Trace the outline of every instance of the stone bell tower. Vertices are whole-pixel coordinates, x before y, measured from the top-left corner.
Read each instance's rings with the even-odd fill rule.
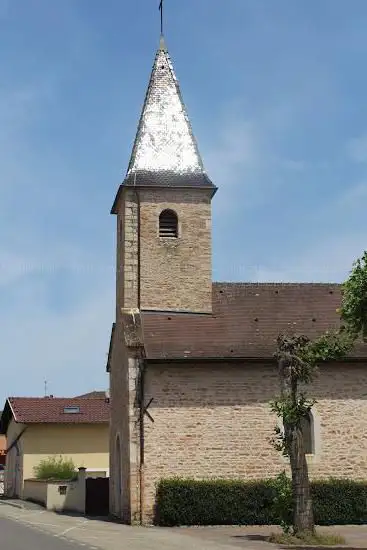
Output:
[[[206,174],[183,102],[178,82],[162,36],[155,59],[145,100],[126,176],[118,191],[112,209],[117,218],[117,321],[122,308],[137,308],[142,311],[158,311],[212,313],[211,232],[211,201],[216,188]]]

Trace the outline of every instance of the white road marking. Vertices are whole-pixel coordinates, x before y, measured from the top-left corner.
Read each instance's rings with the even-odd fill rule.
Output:
[[[44,526],[55,527],[59,527],[59,525],[55,524],[48,523],[42,522],[33,522],[25,520],[23,523],[37,527],[38,526]]]
[[[22,512],[21,515],[15,516],[15,519],[20,519],[22,518],[31,516],[36,514],[37,515],[43,514],[46,512],[42,511],[34,511],[32,512]]]
[[[53,535],[56,537],[61,537],[65,535],[67,533],[73,530],[80,528],[80,527],[81,526],[78,525],[68,528],[61,533],[59,534]],[[87,521],[89,520],[85,520],[82,524],[82,525],[89,522]]]

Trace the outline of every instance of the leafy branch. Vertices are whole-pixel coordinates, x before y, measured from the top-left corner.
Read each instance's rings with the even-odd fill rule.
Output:
[[[364,342],[367,342],[367,251],[365,251],[362,256],[354,262],[353,267],[348,279],[342,284],[342,295],[343,293],[342,305],[339,311],[341,315],[341,319],[345,324],[346,328],[355,339],[361,334]]]

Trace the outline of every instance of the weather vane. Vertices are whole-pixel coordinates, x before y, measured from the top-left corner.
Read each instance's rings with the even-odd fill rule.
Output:
[[[160,13],[161,25],[161,35],[163,35],[163,0],[160,0],[159,9]]]

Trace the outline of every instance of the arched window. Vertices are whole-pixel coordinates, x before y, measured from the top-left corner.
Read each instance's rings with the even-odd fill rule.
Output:
[[[302,431],[304,443],[304,449],[306,455],[312,455],[314,460],[315,458],[320,456],[321,444],[321,428],[320,417],[315,407],[312,407],[312,410],[301,421],[300,426]],[[277,425],[280,430],[280,432],[284,437],[284,426],[282,421],[279,417],[278,420]]]
[[[178,238],[178,219],[176,213],[172,210],[167,210],[162,211],[159,218],[159,236],[169,238]]]
[[[314,454],[314,439],[313,430],[314,428],[312,414],[310,411],[307,415],[302,418],[301,423],[301,427],[303,435],[304,449],[306,454]]]

